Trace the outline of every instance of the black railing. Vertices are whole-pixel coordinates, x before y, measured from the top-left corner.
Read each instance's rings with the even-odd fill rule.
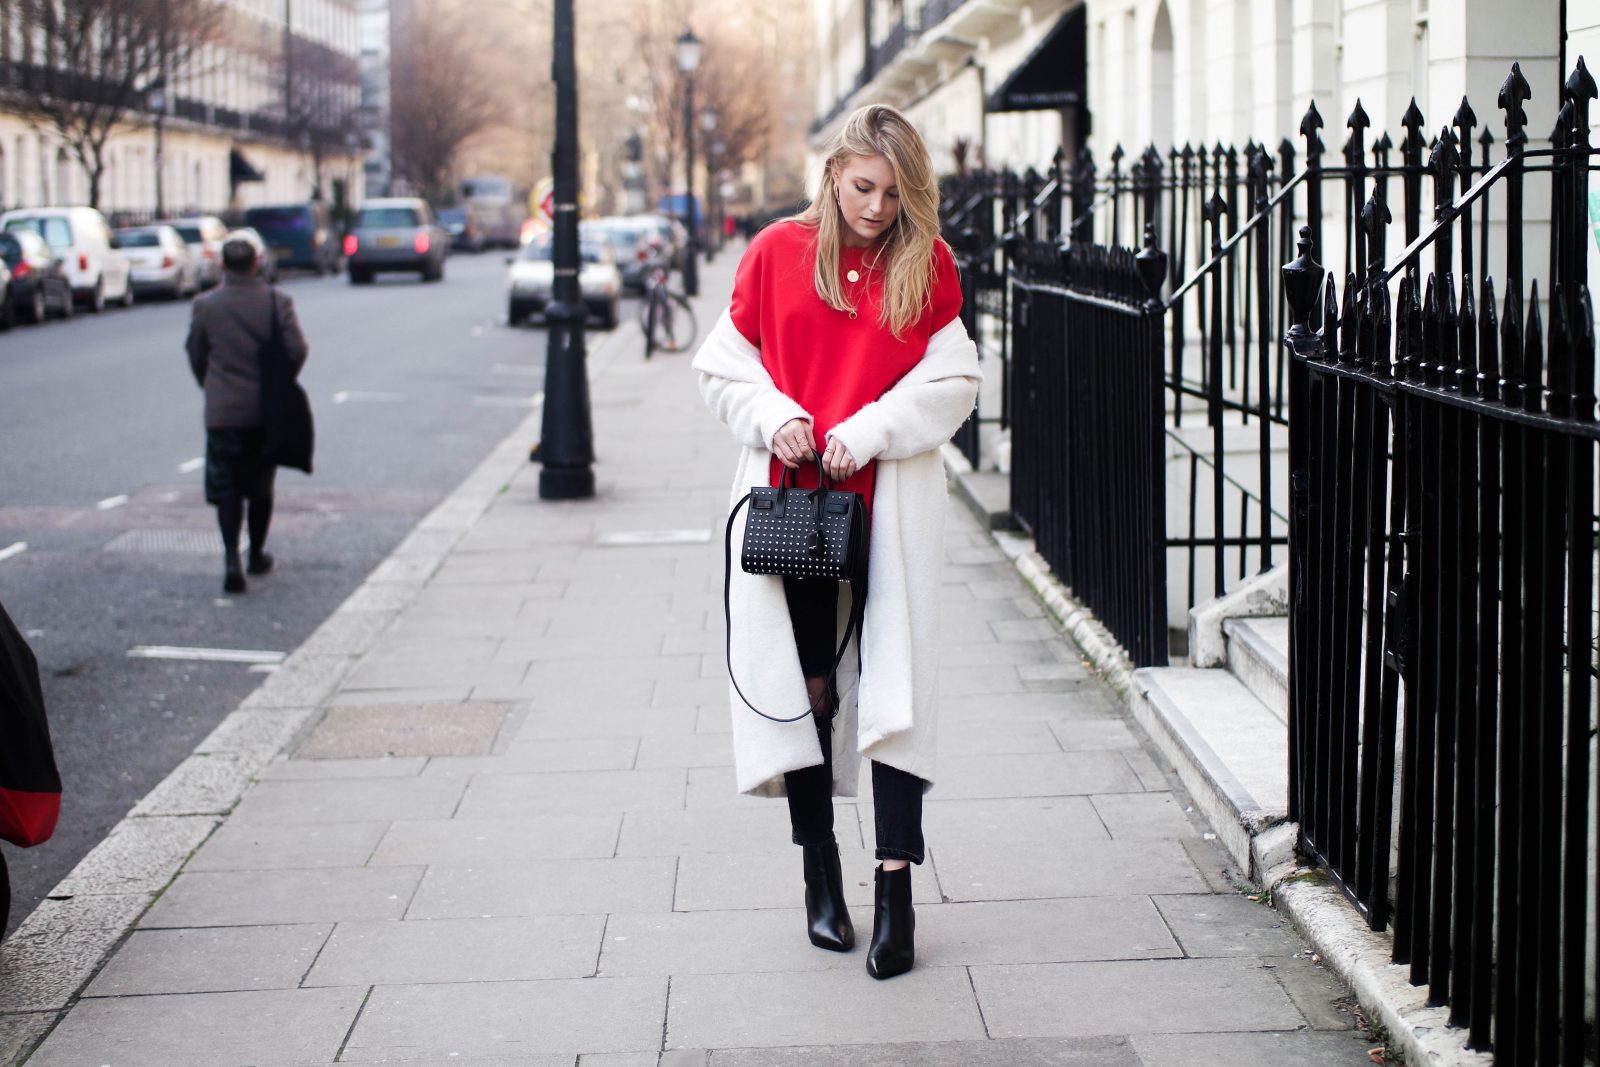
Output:
[[[1159,294],[1166,270],[1165,256],[1150,246],[1142,254],[1083,245],[1063,249],[1048,241],[1013,242],[1015,361],[1011,385],[1015,395],[1010,508],[1054,573],[1107,627],[1141,666],[1167,663],[1165,538],[1166,512],[1161,374],[1162,310]]]
[[[1594,309],[1587,283],[1589,110],[1597,88],[1581,60],[1567,81],[1550,149],[1530,149],[1522,105],[1532,94],[1515,65],[1500,92],[1506,148],[1502,159],[1471,161],[1475,117],[1465,102],[1422,162],[1421,113],[1407,112],[1403,168],[1363,167],[1352,152],[1340,192],[1358,225],[1346,229],[1343,286],[1319,265],[1321,176],[1311,173],[1299,257],[1283,269],[1292,314],[1290,408],[1292,485],[1290,701],[1290,818],[1298,822],[1301,848],[1327,868],[1374,929],[1393,928],[1394,957],[1479,1047],[1506,1065],[1579,1065],[1593,1055],[1593,964],[1585,953],[1595,915],[1590,752],[1594,734],[1596,450]],[[1526,186],[1548,183],[1551,208],[1549,263],[1527,267]],[[1408,245],[1393,261],[1384,258],[1397,213]],[[1401,211],[1390,209],[1390,174],[1401,176]],[[1505,247],[1491,250],[1491,196]],[[1319,151],[1315,123],[1303,127],[1312,161]],[[1435,221],[1421,227],[1426,184]],[[1358,148],[1365,125],[1351,123]]]

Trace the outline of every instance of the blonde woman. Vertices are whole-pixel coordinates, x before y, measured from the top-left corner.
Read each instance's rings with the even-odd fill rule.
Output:
[[[804,215],[778,222],[754,237],[739,265],[731,303],[695,359],[704,398],[745,448],[734,482],[735,502],[753,485],[778,485],[785,467],[814,487],[816,453],[836,487],[863,493],[870,517],[868,595],[858,654],[848,654],[836,693],[823,694],[849,604],[836,582],[732,573],[730,666],[754,705],[791,715],[817,704],[813,722],[775,723],[751,713],[736,695],[732,702],[737,787],[746,794],[787,797],[794,843],[801,846],[809,938],[818,947],[845,952],[855,945],[834,832],[832,796],[855,796],[861,755],[871,760],[877,860],[873,938],[865,962],[870,975],[884,979],[910,970],[915,954],[910,864],[923,861],[922,797],[933,779],[936,670],[935,651],[946,488],[939,450],[972,411],[980,378],[976,352],[960,321],[961,289],[951,252],[939,236],[938,193],[927,148],[910,121],[891,107],[874,105],[852,113],[829,147],[816,197]]]

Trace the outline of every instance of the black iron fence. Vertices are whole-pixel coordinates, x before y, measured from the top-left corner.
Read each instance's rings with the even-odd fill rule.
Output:
[[[1290,818],[1299,822],[1301,848],[1326,867],[1375,929],[1393,927],[1394,957],[1479,1047],[1506,1064],[1577,1065],[1592,1057],[1596,857],[1591,846],[1596,598],[1595,311],[1587,285],[1589,110],[1597,88],[1581,60],[1567,82],[1550,148],[1530,148],[1523,105],[1532,94],[1516,66],[1499,93],[1505,137],[1502,158],[1471,161],[1472,110],[1464,103],[1421,164],[1421,115],[1409,112],[1400,187],[1407,246],[1392,260],[1385,256],[1393,217],[1388,167],[1345,174],[1343,196],[1361,206],[1342,287],[1317,262],[1320,185],[1309,181],[1310,221],[1283,278],[1292,309],[1290,411],[1293,508],[1290,680]],[[1549,188],[1549,261],[1529,267],[1525,197],[1534,185]],[[1491,197],[1505,235],[1491,256]],[[1423,230],[1418,215],[1426,184],[1435,220]]]

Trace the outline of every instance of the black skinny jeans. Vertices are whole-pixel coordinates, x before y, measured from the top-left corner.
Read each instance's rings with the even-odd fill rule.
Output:
[[[871,762],[876,830],[876,858],[923,863],[922,806],[924,780],[875,760]],[[784,578],[784,586],[803,674],[809,679],[827,676],[837,652],[838,582],[825,579]],[[794,843],[803,846],[830,846],[835,844],[832,796],[831,738],[833,709],[829,701],[814,714],[823,763],[784,775]]]

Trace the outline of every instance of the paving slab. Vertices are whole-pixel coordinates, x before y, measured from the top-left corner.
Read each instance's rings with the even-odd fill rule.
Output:
[[[1101,841],[1044,839],[1035,842],[1031,849],[1018,849],[1013,842],[955,841],[934,846],[944,894],[952,900],[1018,899],[1081,896],[1120,895],[1131,893],[1188,893],[1205,891],[1205,883],[1180,843],[1168,841]]]
[[[480,866],[435,865],[429,868],[406,911],[406,919],[432,919],[498,916],[664,912],[672,910],[678,863],[677,857],[626,857],[597,859],[563,859],[516,863],[491,863]]]
[[[421,774],[428,761],[424,757],[384,758],[318,759],[287,758],[276,760],[263,769],[259,776],[261,780],[277,781],[390,777],[411,778]]]
[[[37,1043],[55,1022],[58,1016],[53,1011],[17,1014],[0,1014],[0,1062],[15,1064],[22,1062],[23,1053]]]
[[[1265,904],[1251,901],[1241,894],[1154,896],[1154,903],[1189,957],[1268,956],[1290,956],[1306,948],[1305,943],[1286,917]]]
[[[732,767],[733,761],[732,743],[727,736],[692,733],[654,736],[641,739],[636,766],[641,768],[662,767]]]
[[[1168,791],[1139,793],[1101,794],[1089,798],[1111,837],[1118,840],[1176,840],[1206,832],[1192,822],[1186,798],[1181,799]]]
[[[707,1067],[813,1067],[821,1063],[833,1067],[977,1067],[1144,1067],[1129,1040],[1123,1037],[1022,1039],[846,1045],[798,1046],[783,1048],[714,1049],[708,1053]]]
[[[617,847],[617,855],[654,855],[744,851],[768,841],[774,844],[790,841],[792,833],[786,804],[776,801],[761,808],[705,809],[678,811],[639,811],[626,813]],[[836,817],[841,817],[845,807],[836,807]]]
[[[102,997],[298,988],[334,928],[325,924],[135,931],[104,966],[83,994],[87,997]]]
[[[267,1062],[331,1063],[362,1004],[366,989],[276,990],[82,1000],[28,1061],[30,1067],[80,1067],[109,1064],[119,1067],[210,1067]]]
[[[229,822],[261,822],[279,825],[439,818],[451,816],[465,789],[464,781],[380,778],[357,780],[260,781],[241,799]]]
[[[369,862],[372,866],[409,865],[416,864],[466,866],[548,859],[609,857],[615,853],[621,814],[600,815],[547,815],[534,820],[498,820],[446,819],[396,822],[389,828]]]
[[[528,701],[530,709],[517,735],[517,740],[528,741],[546,738],[585,738],[625,736],[638,737],[693,733],[697,716],[694,707],[656,708],[648,706],[654,683],[648,680],[623,679],[616,685],[626,691],[620,696],[605,693],[558,698],[547,695],[535,696]]]
[[[685,854],[680,858],[674,909],[680,911],[788,908],[803,905],[802,850],[790,844],[760,851]],[[841,848],[841,865],[846,902],[852,906],[872,906],[875,861],[872,850]],[[932,867],[937,857],[931,854],[928,861],[912,871],[913,902],[931,904],[941,900]]]
[[[425,777],[471,777],[481,774],[508,774],[616,770],[628,770],[635,766],[642,739],[625,735],[610,737],[563,738],[545,738],[523,741],[514,739],[495,755],[476,757],[440,757],[429,760],[421,775]]]
[[[152,896],[142,893],[79,896],[64,900],[46,899],[30,914],[5,942],[0,958],[0,1012],[38,1012],[59,1010],[67,1006],[122,934],[150,904]]]
[[[807,940],[805,911],[801,906],[782,909],[676,912],[635,915],[613,913],[606,925],[598,972],[602,976],[650,975],[673,976],[675,981],[687,974],[732,974],[749,972],[860,969],[863,965],[861,952],[841,953],[818,949]],[[872,918],[870,907],[858,907],[851,912],[862,945],[870,934]],[[791,904],[800,903],[797,893]]]
[[[1293,1030],[1305,1022],[1281,988],[1257,960],[1241,959],[1128,961],[980,966],[971,968],[972,981],[991,1037],[1062,1036],[1102,1034],[1177,1033]]]
[[[1105,841],[1111,838],[1090,796],[1003,798],[976,800],[954,800],[945,798],[935,789],[924,800],[924,835],[931,845],[941,847],[964,843],[1012,844],[1023,850],[1029,849],[1042,838],[1054,841]],[[869,819],[864,821],[870,832],[874,823]]]
[[[496,1054],[654,1051],[659,1049],[667,996],[667,980],[654,978],[591,978],[538,981],[387,986],[374,989],[340,1057],[342,1062],[381,1062],[385,1060]]]
[[[456,812],[460,818],[492,819],[525,816],[533,819],[548,813],[594,813],[682,809],[688,776],[684,767],[642,770],[553,772],[522,774],[485,774],[472,778]]]
[[[951,757],[940,759],[935,787],[941,799],[976,799],[998,797],[1078,795],[1085,794],[1142,791],[1144,787],[1120,753],[1103,751],[1067,752],[1056,751],[1021,754]]]
[[[1367,1052],[1378,1045],[1363,1034],[1298,1031],[1275,1033],[1136,1035],[1130,1040],[1143,1067],[1282,1067],[1287,1063],[1298,1067],[1357,1067],[1373,1063]]]
[[[509,705],[495,702],[469,702],[465,703],[402,703],[330,708],[295,753],[300,759],[455,756],[488,755],[509,709]]]
[[[683,975],[674,977],[668,1009],[665,1048],[704,1048],[974,1040],[987,1036],[965,967],[920,967],[887,982],[874,981],[863,969],[855,973],[833,971]]]
[[[422,874],[421,867],[386,867],[295,870],[184,872],[139,922],[143,929],[311,923],[401,918]]]
[[[353,867],[364,866],[390,824],[382,821],[292,825],[230,822],[217,830],[193,856],[185,868],[186,872]]]
[[[444,919],[396,922],[346,922],[338,925],[303,982],[305,987],[395,985],[434,982],[491,982],[589,976],[594,973],[605,916],[569,914],[558,916]]]

